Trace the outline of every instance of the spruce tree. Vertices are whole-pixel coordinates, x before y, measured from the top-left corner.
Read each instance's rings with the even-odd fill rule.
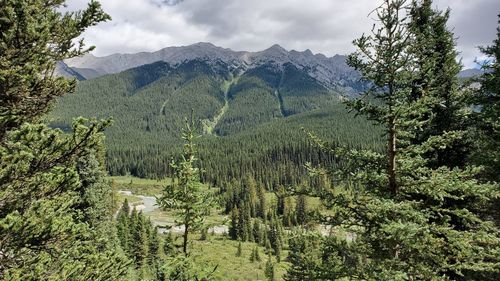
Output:
[[[248,229],[247,225],[247,223],[248,225],[246,213],[247,214],[246,206],[243,201],[240,201],[239,209],[238,224],[238,236],[241,241],[247,241],[248,239]]]
[[[289,253],[287,259],[287,261],[291,264],[284,277],[284,279],[288,281],[311,280],[321,280],[327,278],[323,278],[321,269],[322,264],[320,247],[322,242],[322,238],[318,233],[310,232],[300,232],[296,233],[293,233],[289,243]]]
[[[302,194],[297,196],[295,213],[296,211],[297,223],[302,226],[303,226],[308,222],[307,197]]]
[[[238,223],[239,219],[239,214],[238,210],[236,206],[235,205],[231,211],[231,223],[229,229],[229,237],[233,240],[237,240],[239,236],[239,233],[238,229],[239,229]]]
[[[260,225],[260,223],[258,219],[255,219],[253,224],[253,228],[252,230],[254,238],[255,243],[259,244],[262,243],[263,238],[262,234],[263,235]]]
[[[258,246],[255,246],[254,250],[255,254],[254,252],[255,261],[260,262],[261,260],[261,259]]]
[[[131,230],[130,231],[130,248],[129,253],[132,258],[135,262],[138,268],[142,266],[144,261],[147,257],[148,253],[147,249],[148,245],[146,239],[147,234],[143,215],[134,208],[131,213],[129,226]]]
[[[251,254],[249,259],[251,263],[255,262],[256,259],[255,254],[255,249],[252,249]]]
[[[476,135],[477,144],[474,149],[472,162],[483,167],[483,171],[481,171],[481,178],[485,181],[498,181],[498,171],[500,171],[500,150],[497,148],[500,147],[500,123],[499,119],[500,113],[500,27],[497,27],[497,34],[491,46],[480,48],[481,52],[488,57],[488,61],[482,65],[484,73],[479,79],[480,87],[476,92],[473,100],[473,104],[481,109],[473,114],[474,122],[476,125],[478,134]],[[500,14],[498,21],[500,25]]]
[[[102,165],[96,152],[101,150],[103,139],[102,132],[109,122],[90,121],[80,118],[74,121],[68,133],[48,127],[43,121],[45,115],[51,108],[57,98],[75,90],[76,81],[54,76],[56,63],[64,59],[85,54],[93,48],[84,48],[83,41],[75,41],[88,27],[109,19],[96,1],[90,2],[85,10],[78,12],[61,12],[61,7],[66,1],[23,0],[19,1],[1,1],[0,20],[0,203],[0,279],[11,280],[115,280],[125,273],[126,262],[115,249],[108,248],[113,242],[102,226],[109,223],[109,214],[97,194],[107,193],[99,165]]]
[[[349,64],[357,69],[373,85],[363,98],[346,102],[350,108],[385,128],[386,144],[386,153],[382,154],[373,151],[351,150],[341,147],[331,147],[313,137],[316,143],[346,161],[339,169],[330,171],[334,181],[341,184],[320,193],[326,204],[336,210],[335,216],[328,219],[333,227],[342,229],[354,238],[349,241],[335,237],[328,237],[322,250],[322,264],[318,272],[333,279],[348,278],[379,280],[494,280],[498,273],[498,250],[500,245],[499,232],[492,222],[483,216],[482,208],[488,205],[498,192],[498,185],[490,183],[481,183],[476,180],[478,169],[446,157],[435,156],[435,152],[448,145],[462,141],[465,135],[450,128],[426,133],[425,126],[435,121],[433,110],[442,102],[454,104],[453,97],[443,92],[451,88],[435,89],[436,93],[428,95],[436,98],[415,97],[415,81],[422,77],[423,67],[418,64],[420,57],[424,55],[414,39],[421,35],[414,31],[411,21],[412,12],[424,5],[428,5],[430,1],[414,1],[408,6],[405,0],[386,0],[375,11],[377,22],[370,37],[365,35],[354,41],[359,51],[349,57]],[[420,24],[429,24],[421,30],[439,30],[442,22],[430,20]],[[440,123],[455,123],[453,115],[444,114]],[[437,52],[430,54],[446,61],[445,54]],[[429,81],[444,78],[436,74],[429,74]]]
[[[280,262],[281,258],[281,253],[283,244],[283,240],[282,233],[280,227],[279,221],[277,219],[275,214],[273,214],[271,220],[270,219],[269,231],[269,235],[268,235],[271,248],[272,248],[273,252],[277,259],[277,262]]]
[[[130,247],[131,239],[130,234],[131,232],[129,215],[130,213],[130,207],[127,199],[125,199],[118,213],[116,225],[118,238],[120,242],[122,248],[126,253],[130,252]]]
[[[258,195],[257,214],[260,218],[264,219],[266,215],[266,208],[267,208],[266,204],[265,191],[263,186],[261,185],[259,185],[257,193]]]
[[[272,261],[272,257],[269,253],[268,257],[268,261],[266,263],[265,271],[265,275],[269,281],[274,281],[276,280],[275,273],[274,264]]]
[[[161,252],[160,243],[161,245],[160,239],[158,233],[158,227],[153,227],[153,226],[150,220],[148,219],[149,230],[149,235],[148,240],[149,244],[148,253],[149,253],[148,260],[151,264],[155,264],[158,259],[160,258]]]
[[[245,211],[245,221],[244,219],[245,225],[246,231],[245,231],[247,235],[247,240],[253,242],[254,242],[254,238],[252,226],[251,211],[251,206],[248,202],[244,205],[246,206]]]
[[[171,232],[170,231],[164,235],[163,248],[164,255],[168,257],[169,256],[173,255],[175,252],[174,242],[173,237]]]
[[[194,120],[191,117],[190,121],[186,120],[186,125],[182,132],[182,138],[185,142],[183,149],[182,160],[178,163],[172,162],[171,167],[175,172],[173,182],[166,186],[161,197],[158,200],[158,204],[165,210],[175,210],[176,219],[175,223],[179,226],[183,226],[183,251],[186,256],[187,252],[188,239],[190,231],[194,231],[202,229],[204,225],[204,218],[213,203],[210,196],[211,195],[204,185],[200,181],[200,172],[196,165],[197,161],[196,154],[196,147],[194,143],[196,137]]]
[[[467,92],[459,88],[458,75],[461,69],[461,65],[456,59],[458,54],[455,48],[456,43],[452,32],[448,30],[447,23],[450,13],[450,9],[444,12],[433,10],[431,0],[413,0],[409,13],[408,29],[411,34],[410,52],[414,66],[414,72],[411,79],[412,87],[409,96],[410,102],[407,106],[412,107],[407,116],[409,122],[400,124],[411,127],[417,125],[420,129],[415,131],[408,141],[413,144],[421,144],[431,137],[442,137],[445,133],[450,135],[442,146],[436,146],[434,150],[426,152],[427,165],[434,168],[442,166],[452,167],[463,167],[467,160],[471,142],[464,136],[467,132],[471,112]],[[421,126],[418,121],[426,124]],[[452,133],[456,136],[451,138]]]

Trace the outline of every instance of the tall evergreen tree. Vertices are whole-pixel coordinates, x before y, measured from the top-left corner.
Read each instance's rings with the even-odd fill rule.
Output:
[[[264,185],[259,185],[257,193],[258,193],[257,215],[258,216],[261,218],[265,218],[266,214],[266,207],[267,209],[266,203],[265,190],[263,186]]]
[[[247,213],[246,206],[243,201],[240,201],[239,215],[238,218],[238,236],[241,241],[247,241],[249,237],[247,224],[248,225],[247,217]]]
[[[142,266],[146,265],[147,260],[148,255],[149,257],[149,245],[147,225],[146,219],[142,213],[143,212],[136,212],[134,208],[133,217],[134,224],[132,225],[133,229],[132,231],[133,245],[133,255],[138,266]]]
[[[237,234],[239,233],[238,229],[239,214],[238,210],[236,206],[234,206],[231,212],[231,223],[229,229],[229,237],[233,240],[237,240],[239,235]]]
[[[194,122],[191,117],[190,121],[186,120],[186,126],[183,130],[182,134],[182,138],[185,142],[183,149],[182,160],[178,163],[172,163],[171,166],[175,172],[173,182],[164,188],[163,195],[158,200],[159,205],[165,210],[174,210],[177,218],[176,224],[184,227],[183,238],[183,251],[187,256],[187,251],[188,239],[190,231],[195,231],[203,228],[205,215],[212,205],[212,201],[208,190],[204,190],[205,187],[200,183],[200,172],[196,165],[197,160],[196,155],[196,148],[194,142],[196,137],[194,132],[195,126]]]
[[[109,19],[96,1],[91,1],[85,10],[78,12],[61,12],[61,7],[66,1],[24,0],[20,1],[0,1],[0,117],[0,238],[0,279],[11,280],[115,280],[125,273],[126,262],[115,249],[109,249],[110,238],[105,236],[102,226],[109,218],[104,202],[100,202],[99,196],[108,192],[99,169],[99,155],[92,155],[102,147],[102,132],[108,123],[81,119],[75,120],[69,134],[53,129],[43,123],[44,114],[48,112],[57,97],[74,92],[76,81],[54,76],[56,63],[64,59],[84,54],[93,48],[84,48],[82,41],[75,41],[88,27]]]
[[[414,126],[417,120],[423,122],[426,126],[421,126],[411,137],[410,143],[421,144],[431,137],[437,137],[453,133],[456,137],[450,137],[446,140],[446,144],[426,153],[427,165],[434,168],[442,166],[452,167],[463,167],[467,160],[467,155],[471,145],[464,136],[469,123],[471,110],[468,103],[467,92],[459,89],[458,75],[462,67],[456,60],[458,54],[455,48],[455,39],[452,32],[448,30],[447,23],[449,18],[450,10],[443,12],[432,9],[432,0],[413,0],[409,13],[408,29],[411,34],[411,41],[410,50],[415,71],[412,75],[412,87],[410,97],[413,110],[408,113],[412,120],[406,126]]]
[[[307,198],[305,195],[301,194],[297,196],[295,213],[296,211],[297,223],[300,225],[305,225],[308,221]]]
[[[320,270],[332,279],[347,278],[382,280],[494,280],[498,273],[499,231],[492,223],[482,217],[481,208],[488,205],[498,192],[498,185],[479,183],[476,179],[477,168],[454,164],[452,159],[434,157],[436,151],[454,141],[460,141],[465,136],[459,132],[445,130],[420,135],[421,139],[415,140],[427,123],[435,121],[433,111],[443,99],[451,98],[445,93],[439,98],[428,99],[414,98],[416,80],[423,75],[417,63],[422,55],[413,39],[421,35],[413,30],[411,19],[412,12],[430,3],[413,1],[408,7],[405,0],[385,0],[381,6],[375,10],[378,26],[373,27],[373,34],[354,41],[359,51],[351,56],[348,62],[374,85],[364,98],[348,102],[349,107],[386,128],[387,151],[384,155],[371,151],[328,148],[335,154],[347,161],[340,169],[331,173],[338,185],[320,194],[326,204],[335,208],[337,214],[329,220],[333,227],[341,228],[354,237],[351,242],[337,238],[327,238],[327,247],[323,247],[323,263]],[[438,29],[440,22],[428,21],[422,30]],[[427,78],[431,81],[443,77],[433,75]],[[431,53],[431,56],[444,56],[444,54]],[[318,145],[327,147],[322,141],[317,141]]]
[[[288,281],[311,280],[322,280],[322,270],[319,268],[322,266],[320,246],[322,238],[316,233],[296,233],[291,235],[294,236],[290,239],[289,246],[290,250],[287,259],[290,264],[290,268],[288,269],[284,279]]]
[[[118,213],[117,217],[117,221],[116,223],[118,239],[119,239],[121,246],[124,251],[128,253],[130,252],[130,243],[131,245],[130,228],[129,221],[130,207],[127,199],[125,199]]]
[[[272,258],[270,254],[268,256],[268,260],[266,263],[265,271],[265,275],[269,281],[275,281],[276,279],[275,274],[274,263],[272,262]]]
[[[478,140],[473,155],[473,162],[484,167],[481,176],[483,180],[488,180],[499,181],[498,171],[500,170],[500,150],[497,148],[500,147],[500,123],[499,119],[500,113],[500,27],[497,27],[497,35],[491,46],[479,48],[490,60],[483,64],[484,73],[479,80],[481,86],[476,93],[473,103],[476,107],[480,107],[480,110],[473,115],[476,124],[478,128],[478,133],[476,136]],[[499,25],[500,23],[500,14],[499,16]]]

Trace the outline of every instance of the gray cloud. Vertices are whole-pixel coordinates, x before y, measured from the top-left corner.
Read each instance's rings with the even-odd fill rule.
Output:
[[[352,40],[371,29],[372,21],[367,15],[380,2],[371,0],[355,0],[351,1],[337,0],[281,0],[277,1],[263,0],[153,0],[101,0],[104,9],[113,16],[113,21],[101,24],[88,30],[84,35],[88,44],[97,45],[96,55],[157,50],[169,46],[185,45],[205,41],[236,50],[261,50],[277,43],[288,49],[304,50],[308,49],[328,55],[345,54],[353,51]],[[435,6],[441,9],[452,8],[449,24],[458,38],[458,48],[464,59],[464,64],[468,67],[474,66],[473,59],[480,56],[476,46],[490,44],[494,37],[500,5],[497,0],[435,0]],[[69,0],[68,9],[81,9],[87,0]]]

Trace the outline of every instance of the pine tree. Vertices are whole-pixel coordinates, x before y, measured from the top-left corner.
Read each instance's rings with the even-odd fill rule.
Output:
[[[265,191],[263,186],[261,185],[259,185],[258,190],[258,199],[257,212],[257,216],[264,219],[266,215],[266,208],[267,208],[266,204]]]
[[[328,205],[335,208],[336,214],[331,221],[333,227],[339,227],[356,237],[349,244],[345,239],[329,238],[322,251],[323,263],[319,271],[333,278],[349,278],[383,280],[392,279],[427,280],[493,280],[498,273],[496,254],[500,246],[499,230],[489,221],[483,217],[481,209],[489,204],[497,192],[497,185],[489,183],[481,184],[476,179],[478,169],[453,162],[451,158],[436,158],[434,152],[448,145],[451,140],[462,140],[463,134],[453,131],[434,132],[430,134],[419,134],[427,123],[433,121],[433,110],[442,99],[414,98],[416,79],[422,75],[418,62],[422,54],[413,44],[418,34],[410,27],[411,12],[420,8],[421,3],[416,1],[406,8],[404,0],[385,0],[381,6],[375,10],[379,26],[374,27],[372,36],[363,36],[354,42],[360,51],[350,56],[349,63],[361,72],[363,76],[373,84],[365,99],[349,101],[348,106],[386,129],[387,142],[385,154],[361,150],[351,150],[339,147],[329,148],[322,142],[314,139],[317,144],[330,150],[347,161],[340,170],[330,172],[335,181],[343,183],[335,189],[324,191],[320,195]],[[438,24],[430,20],[422,30],[437,28]],[[431,81],[440,77],[428,77]],[[410,12],[409,17],[405,15],[406,10]]]
[[[118,213],[117,218],[117,233],[122,249],[126,252],[130,252],[130,243],[131,239],[130,234],[130,221],[129,217],[130,211],[130,207],[127,199],[125,199]]]
[[[205,215],[213,204],[208,190],[203,190],[204,186],[200,182],[200,173],[199,169],[195,167],[197,161],[194,141],[196,137],[194,132],[195,126],[194,122],[191,117],[191,122],[186,121],[186,127],[183,129],[182,138],[185,142],[183,149],[182,160],[177,164],[173,162],[171,166],[175,173],[173,182],[164,188],[163,194],[159,200],[159,205],[165,210],[174,210],[177,218],[176,225],[184,227],[183,240],[183,252],[187,256],[187,249],[189,233],[203,228]]]
[[[296,212],[297,222],[298,224],[303,226],[304,225],[308,222],[307,199],[306,195],[301,194],[297,196],[296,207]]]
[[[268,256],[268,260],[266,263],[265,271],[265,275],[268,279],[270,281],[274,281],[276,280],[275,277],[274,263],[272,262],[272,258],[270,254]]]
[[[75,90],[76,81],[53,75],[57,61],[84,54],[93,48],[85,49],[82,41],[75,41],[88,27],[109,19],[96,1],[90,2],[87,8],[80,12],[62,12],[60,8],[66,1],[22,0],[18,1],[2,1],[0,13],[0,203],[0,279],[11,280],[115,280],[125,273],[127,263],[115,249],[108,248],[114,243],[103,226],[110,224],[105,202],[99,200],[98,194],[105,194],[109,187],[104,184],[99,156],[94,154],[101,150],[103,139],[102,132],[110,122],[91,121],[80,118],[74,121],[67,134],[44,124],[44,116],[51,108],[57,98]]]
[[[172,235],[173,234],[169,231],[164,237],[163,246],[163,251],[166,256],[170,256],[174,254],[175,253],[174,242]]]
[[[253,225],[253,230],[252,230],[255,242],[255,243],[259,244],[262,243],[263,239],[263,234],[260,225],[260,221],[259,223],[258,219],[255,219]]]
[[[133,215],[133,219],[134,223],[131,226],[133,227],[132,234],[133,244],[132,242],[133,252],[133,256],[138,266],[142,266],[146,263],[149,252],[149,245],[147,228],[146,224],[146,220],[142,212],[137,212],[134,208]]]
[[[244,201],[240,201],[239,209],[238,224],[238,236],[241,241],[247,241],[248,239],[248,229],[247,224],[248,224],[246,215],[247,211],[243,202]]]
[[[475,135],[478,140],[472,156],[474,163],[483,166],[484,170],[480,173],[483,180],[498,181],[498,172],[500,169],[500,150],[497,148],[500,147],[500,122],[498,117],[500,116],[500,27],[497,27],[497,35],[491,46],[480,48],[481,52],[489,58],[489,61],[483,65],[484,74],[478,79],[481,86],[476,92],[473,100],[473,104],[482,109],[473,115],[474,121],[479,133]],[[498,23],[500,24],[500,14]]]
[[[238,223],[239,219],[239,214],[238,210],[236,206],[234,206],[231,212],[231,224],[229,228],[229,237],[233,240],[237,240],[239,236],[239,227]]]

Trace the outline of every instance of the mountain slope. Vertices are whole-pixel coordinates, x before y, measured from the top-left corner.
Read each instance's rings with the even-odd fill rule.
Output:
[[[198,131],[204,135],[199,141],[203,167],[207,172],[204,179],[215,183],[235,177],[243,177],[248,172],[261,179],[274,178],[273,184],[284,184],[298,181],[305,173],[303,166],[305,162],[328,158],[308,144],[307,137],[299,128],[316,128],[323,135],[338,143],[359,147],[375,147],[380,132],[364,120],[352,120],[339,101],[339,92],[311,76],[307,70],[289,62],[279,63],[275,60],[287,52],[275,48],[266,55],[270,59],[250,68],[235,68],[234,64],[218,60],[195,59],[176,64],[159,61],[121,72],[79,82],[76,94],[63,96],[51,116],[53,127],[68,128],[72,118],[79,116],[114,119],[114,125],[106,131],[108,169],[112,175],[129,174],[142,177],[159,177],[168,174],[170,158],[178,154],[180,147],[180,129],[183,125],[184,119],[193,113],[194,120],[198,121]],[[282,175],[277,177],[278,170]]]

